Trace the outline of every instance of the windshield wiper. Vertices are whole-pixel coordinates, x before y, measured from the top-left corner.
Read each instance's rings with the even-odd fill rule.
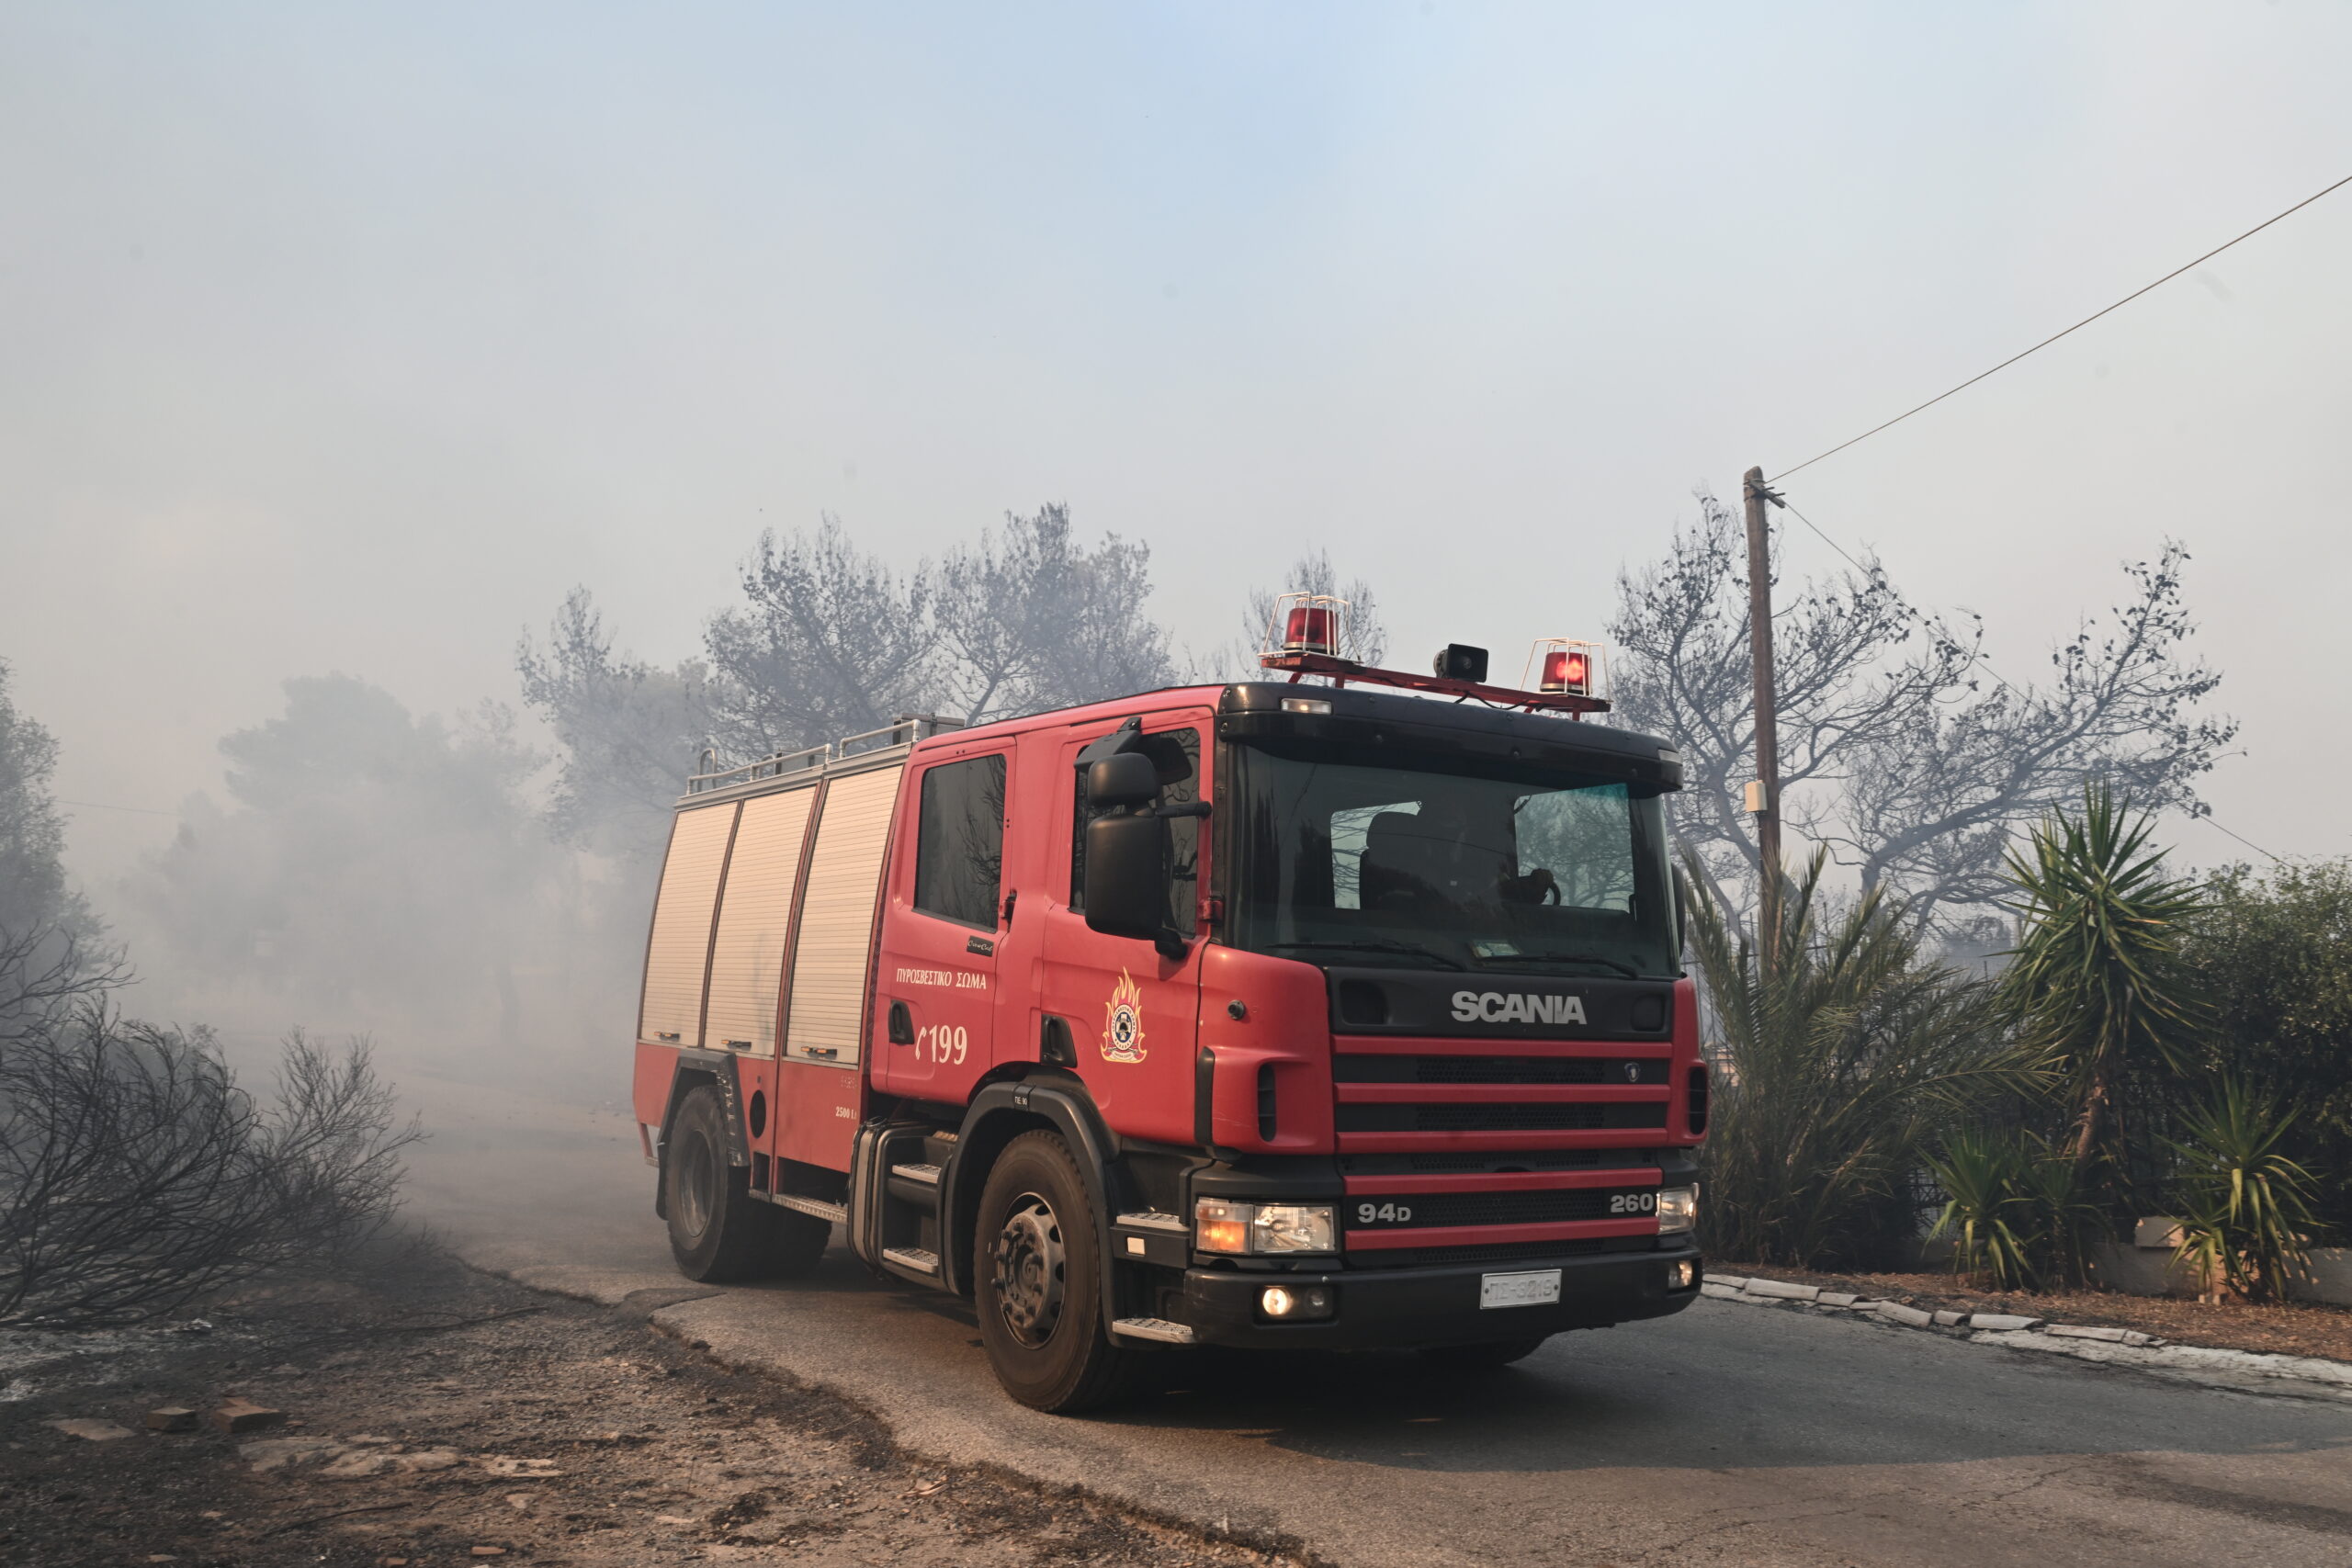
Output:
[[[1350,941],[1298,941],[1278,942],[1260,944],[1264,950],[1293,949],[1340,951],[1382,952],[1407,954],[1442,967],[1462,971],[1465,965],[1431,950],[1407,943],[1373,940]]]
[[[1510,954],[1479,955],[1478,961],[1483,964],[1504,964],[1519,963],[1574,963],[1603,966],[1629,978],[1640,978],[1640,970],[1617,960],[1596,954],[1574,953],[1522,953]]]

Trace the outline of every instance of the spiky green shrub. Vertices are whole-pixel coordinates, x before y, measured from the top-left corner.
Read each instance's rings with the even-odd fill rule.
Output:
[[[2018,1140],[1982,1131],[1963,1131],[1947,1139],[1940,1154],[1927,1156],[1927,1168],[1947,1199],[1930,1232],[1931,1238],[1949,1237],[1953,1242],[1952,1271],[1979,1280],[1996,1290],[2025,1289],[2036,1282],[2028,1234],[2030,1219],[2023,1191],[2030,1164]]]
[[[2041,1287],[2080,1288],[2089,1283],[2091,1258],[2097,1244],[2110,1239],[2114,1230],[2099,1200],[2099,1168],[2079,1165],[2069,1149],[2028,1133],[2020,1134],[2025,1149],[2017,1183],[2017,1195],[2026,1215],[2027,1249],[2035,1282]]]
[[[2024,1040],[2044,1050],[2064,1078],[2073,1164],[2086,1177],[2104,1154],[2109,1172],[2128,1180],[2134,1167],[2121,1138],[2123,1088],[2134,1069],[2177,1073],[2203,1017],[2192,975],[2181,959],[2185,926],[2203,907],[2195,886],[2165,874],[2162,852],[2148,848],[2153,821],[2102,785],[2086,789],[2080,817],[2061,813],[2033,830],[2026,853],[2011,852],[2007,866],[2020,896],[2008,906],[2021,918],[2021,935],[2002,979],[2002,996]]]
[[[1842,911],[1826,908],[1819,884],[1825,859],[1818,853],[1781,902],[1779,964],[1763,974],[1748,935],[1732,925],[1694,873],[1684,876],[1691,942],[1706,991],[1722,1066],[1706,1153],[1702,1240],[1718,1257],[1811,1267],[1871,1260],[1894,1236],[1913,1235],[1907,1185],[1935,1137],[2000,1097],[2043,1093],[2048,1077],[2002,1030],[1996,996],[1988,983],[1921,959],[1918,935],[1899,907],[1871,893]]]
[[[2165,1141],[2179,1161],[2177,1180],[2183,1229],[2175,1261],[2197,1279],[2222,1285],[2250,1301],[2267,1302],[2284,1295],[2290,1281],[2308,1269],[2308,1234],[2314,1223],[2310,1199],[2312,1175],[2283,1151],[2296,1115],[2233,1077],[2224,1077],[2203,1103],[2185,1107],[2177,1113],[2184,1136]]]

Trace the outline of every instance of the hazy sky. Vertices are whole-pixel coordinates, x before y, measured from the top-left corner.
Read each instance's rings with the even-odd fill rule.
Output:
[[[838,513],[864,543],[905,559],[1048,499],[1154,547],[1160,614],[1198,646],[1226,639],[1245,589],[1317,543],[1382,590],[1402,657],[1453,638],[1490,644],[1510,671],[1534,635],[1599,635],[1620,564],[1654,556],[1701,484],[1729,495],[1750,462],[1776,472],[1953,383],[2352,171],[2352,7],[2340,4],[1841,6],[1169,5],[179,6],[10,2],[0,7],[0,634],[24,706],[59,733],[64,797],[163,810],[219,780],[218,737],[277,712],[284,676],[342,670],[432,711],[513,694],[512,645],[577,581],[594,588],[629,646],[660,660],[689,653],[756,533]],[[2310,782],[2352,777],[2341,671],[2352,441],[2352,188],[2030,362],[1791,481],[1797,504],[1933,606],[1982,610],[2002,670],[2032,675],[2050,640],[2120,596],[2119,560],[2188,541],[2190,596],[2245,736],[2208,790],[2222,820],[2281,852],[2346,853],[2352,836]],[[172,830],[168,818],[78,809],[74,863],[99,878]],[[2206,827],[2183,826],[2182,849],[2206,862],[2241,852]],[[1802,531],[1787,557],[1800,574],[1835,562]]]

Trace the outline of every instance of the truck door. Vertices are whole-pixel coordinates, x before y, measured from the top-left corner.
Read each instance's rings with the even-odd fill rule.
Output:
[[[1182,957],[1168,958],[1150,942],[1098,933],[1086,925],[1082,909],[1084,828],[1089,818],[1076,761],[1081,747],[1117,727],[1107,721],[1075,732],[1059,749],[1056,809],[1068,863],[1048,884],[1061,892],[1047,912],[1041,998],[1048,1031],[1066,1030],[1074,1066],[1112,1129],[1131,1136],[1184,1145],[1194,1141],[1194,1062],[1200,977],[1199,896],[1209,835],[1201,818],[1173,818],[1169,825],[1170,886],[1167,922],[1186,942]],[[1205,713],[1170,713],[1145,717],[1142,745],[1158,768],[1164,805],[1206,799]]]
[[[1007,742],[982,750],[952,752],[927,763],[908,782],[914,839],[895,856],[877,971],[874,1077],[878,1089],[907,1096],[959,1102],[991,1063],[999,973],[998,943],[1004,908],[1006,811],[1014,753]]]

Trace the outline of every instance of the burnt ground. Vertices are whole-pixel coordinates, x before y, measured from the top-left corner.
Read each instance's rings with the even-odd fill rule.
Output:
[[[2106,1291],[2003,1292],[1974,1289],[1967,1280],[1947,1273],[1830,1273],[1710,1259],[1709,1271],[1737,1277],[1759,1277],[1896,1302],[1920,1309],[2006,1314],[2045,1318],[2052,1322],[2136,1329],[2177,1344],[2352,1361],[2352,1309],[2324,1303],[2298,1302],[2261,1304],[2234,1301],[2206,1303],[2186,1298],[2142,1296]]]
[[[0,1562],[22,1567],[176,1562],[197,1568],[512,1562],[583,1567],[729,1560],[837,1568],[895,1563],[1218,1568],[1307,1561],[1295,1547],[1212,1539],[1082,1494],[1043,1490],[1007,1473],[931,1463],[897,1447],[883,1424],[854,1403],[815,1388],[729,1369],[648,1325],[646,1314],[697,1290],[646,1292],[618,1311],[535,1293],[416,1247],[355,1279],[275,1285],[208,1308],[203,1329],[78,1335],[0,1334]],[[284,1413],[284,1425],[240,1435],[144,1431],[146,1413],[163,1405],[210,1411],[233,1396]],[[61,1418],[114,1422],[132,1435],[92,1440],[50,1426]]]

